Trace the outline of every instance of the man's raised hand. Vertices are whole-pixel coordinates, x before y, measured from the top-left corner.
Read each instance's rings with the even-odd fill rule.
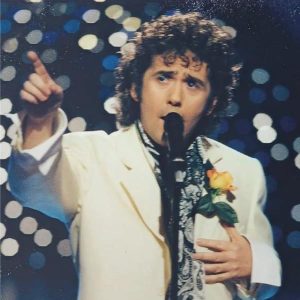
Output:
[[[32,148],[42,143],[52,135],[54,131],[55,115],[56,117],[57,110],[61,103],[63,98],[63,89],[52,79],[44,65],[36,53],[32,51],[27,54],[29,59],[32,63],[35,71],[28,78],[20,92],[20,98],[22,99],[26,118],[23,123],[23,149],[27,149]]]
[[[60,105],[62,101],[63,97],[63,91],[61,87],[52,79],[44,65],[36,53],[30,50],[27,55],[29,59],[32,63],[34,68],[34,72],[29,76],[27,81],[24,82],[22,90],[20,92],[20,97],[23,101],[24,107],[26,111],[30,118],[35,119],[42,119],[50,114],[55,111]]]

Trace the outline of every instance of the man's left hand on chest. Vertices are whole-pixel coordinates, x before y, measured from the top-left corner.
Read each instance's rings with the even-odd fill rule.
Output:
[[[199,246],[208,248],[212,252],[198,252],[193,254],[193,258],[204,262],[206,283],[210,284],[215,283],[222,282],[233,279],[248,278],[251,276],[252,266],[252,254],[250,245],[246,238],[239,234],[235,227],[231,227],[226,225],[223,225],[230,239],[229,241],[203,239],[199,239],[196,244]]]

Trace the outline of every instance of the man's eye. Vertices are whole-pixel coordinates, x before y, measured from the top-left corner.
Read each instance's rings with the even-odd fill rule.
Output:
[[[188,87],[194,88],[192,87],[198,87],[198,85],[196,81],[194,80],[187,80],[187,83]]]
[[[168,77],[166,75],[162,74],[161,73],[158,77],[158,79],[160,82],[164,82],[168,80]]]

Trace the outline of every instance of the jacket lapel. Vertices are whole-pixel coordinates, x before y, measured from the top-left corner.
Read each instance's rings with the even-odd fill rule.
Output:
[[[120,154],[120,158],[125,167],[125,171],[121,176],[121,180],[120,184],[125,191],[141,219],[144,223],[159,240],[164,241],[164,237],[162,236],[160,231],[161,207],[161,195],[159,187],[154,174],[154,160],[145,148],[134,125],[129,127],[123,130],[116,140],[118,153]]]

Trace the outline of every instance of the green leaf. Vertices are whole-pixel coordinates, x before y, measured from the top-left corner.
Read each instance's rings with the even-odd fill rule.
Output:
[[[216,212],[216,213],[220,220],[221,221],[230,225],[233,225],[234,223],[238,223],[238,219],[237,215],[235,211],[231,206],[226,203],[222,202],[217,202],[219,203],[215,203],[214,205]]]
[[[204,215],[205,216],[210,217],[215,211],[215,210],[214,206],[212,202],[211,195],[209,194],[204,195],[206,196],[201,197],[198,203],[197,204],[196,209],[196,213],[199,213]]]

